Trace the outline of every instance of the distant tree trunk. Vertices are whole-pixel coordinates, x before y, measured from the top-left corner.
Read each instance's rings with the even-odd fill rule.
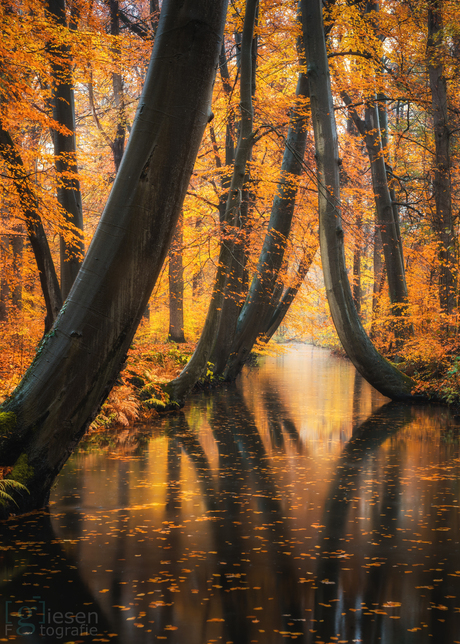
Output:
[[[181,215],[178,221],[175,232],[169,251],[169,325],[168,340],[177,343],[185,343],[184,328],[184,319],[183,304],[184,290],[183,267],[183,215]]]
[[[84,253],[82,204],[78,174],[76,151],[74,98],[72,84],[72,64],[70,47],[59,40],[48,42],[48,49],[51,60],[53,79],[53,119],[68,130],[70,134],[64,134],[57,129],[53,131],[55,162],[58,182],[57,197],[69,229],[60,237],[61,275],[61,291],[63,300],[67,297],[81,265]],[[47,0],[47,8],[51,20],[58,27],[67,27],[65,0]]]
[[[113,93],[116,110],[116,129],[115,138],[110,142],[114,160],[115,170],[116,174],[119,169],[124,151],[126,132],[126,118],[124,97],[123,84],[123,80],[121,74],[117,72],[112,72],[112,81]],[[109,0],[110,16],[110,32],[112,36],[118,37],[120,33],[119,24],[119,4],[118,0]],[[119,53],[119,48],[115,45],[112,49],[115,58]]]
[[[18,150],[8,131],[6,131],[0,122],[0,154],[6,163],[20,201],[28,237],[33,251],[39,274],[40,281],[46,307],[45,332],[49,331],[62,305],[62,299],[59,284],[49,246],[40,216],[38,200]]]
[[[16,233],[11,234],[10,239],[13,263],[13,276],[12,301],[12,305],[18,310],[22,310],[22,283],[23,279],[22,274],[23,250],[24,246],[24,237],[22,233],[21,226],[16,226]]]
[[[374,339],[376,334],[375,327],[378,303],[384,286],[385,274],[384,265],[382,261],[382,255],[383,251],[380,230],[377,224],[375,227],[373,243],[373,282],[372,305],[372,318],[370,335],[371,339]]]
[[[353,300],[358,316],[361,312],[361,300],[362,296],[361,281],[361,242],[359,235],[361,230],[362,222],[359,217],[357,223],[358,231],[358,235],[355,241],[353,252],[353,279],[352,286],[353,284],[352,292]]]
[[[359,117],[355,108],[350,107],[350,114],[357,128],[365,142],[371,166],[372,182],[376,208],[384,252],[392,310],[392,314],[398,317],[404,316],[407,309],[408,297],[399,227],[399,223],[395,217],[395,212],[389,189],[385,157],[382,143],[377,102],[366,104],[364,120]],[[347,95],[343,94],[344,103],[349,106],[353,103]],[[400,332],[403,338],[407,331],[401,324]]]
[[[442,38],[443,32],[442,9],[442,0],[428,0],[428,35],[427,50],[429,81],[432,101],[432,110],[435,146],[435,159],[433,189],[436,213],[433,219],[433,226],[439,241],[439,295],[441,308],[444,313],[451,314],[455,306],[455,271],[456,261],[455,238],[452,214],[452,192],[450,146],[451,131],[449,125],[447,89],[442,60]]]
[[[320,226],[320,246],[327,297],[335,327],[346,353],[360,373],[381,393],[395,400],[404,400],[410,398],[412,381],[395,368],[378,353],[365,332],[355,309],[346,271],[341,216],[338,144],[323,27],[321,0],[301,0],[302,23],[311,101],[312,119],[314,128],[318,174]]]
[[[1,247],[1,261],[0,288],[0,322],[7,322],[9,317],[8,312],[10,296],[10,290],[7,278],[8,267],[7,260],[7,251],[9,244],[9,239],[7,235],[3,235],[0,239]]]
[[[51,485],[110,390],[119,372],[166,256],[181,209],[203,133],[209,119],[212,88],[224,26],[226,0],[164,0],[152,57],[130,138],[118,173],[98,227],[77,279],[54,326],[53,332],[47,335],[25,377],[10,399],[1,409],[0,464],[14,466],[10,476],[26,484],[31,494],[16,498],[20,509],[14,507],[15,512],[42,507],[48,500]]]
[[[235,248],[239,244],[241,199],[246,175],[246,167],[254,144],[252,94],[252,48],[253,32],[258,4],[258,0],[247,0],[242,39],[241,88],[241,123],[232,179],[229,191],[225,215],[222,227],[222,240],[214,286],[204,327],[198,344],[192,357],[179,376],[168,384],[168,390],[173,400],[181,402],[205,372],[218,334],[225,294],[234,261]],[[231,315],[225,323],[232,327],[237,324]]]

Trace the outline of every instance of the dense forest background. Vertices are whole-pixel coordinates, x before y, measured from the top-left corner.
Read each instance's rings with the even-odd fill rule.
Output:
[[[211,305],[242,331],[241,307],[258,291],[267,293],[264,309],[255,311],[262,321],[249,344],[264,352],[269,338],[307,340],[338,349],[339,342],[329,314],[318,249],[318,181],[302,31],[297,0],[231,0],[209,118],[170,251],[146,309],[123,377],[108,403],[101,422],[129,422],[138,416],[140,402],[133,392],[137,385],[152,408],[165,402],[161,386],[179,372],[200,336]],[[451,403],[458,396],[458,230],[460,3],[456,0],[366,2],[338,0],[325,3],[324,20],[338,140],[342,215],[347,271],[357,312],[377,348],[417,381],[418,390],[435,391]],[[157,30],[161,1],[28,0],[1,4],[0,160],[1,274],[0,297],[0,396],[4,400],[17,385],[70,290],[118,172],[130,133]],[[230,349],[222,323],[214,321],[212,332],[219,342],[206,353],[200,379],[225,377],[239,370],[227,362]],[[224,299],[214,299],[225,249],[231,254],[228,273],[217,289]],[[273,224],[276,209],[284,208],[282,225]],[[263,257],[271,230],[271,258]],[[228,346],[227,355],[221,356],[215,347]],[[232,190],[237,196],[237,206],[227,197]]]

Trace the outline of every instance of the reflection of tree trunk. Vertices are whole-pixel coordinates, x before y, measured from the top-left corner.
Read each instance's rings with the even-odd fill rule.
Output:
[[[35,635],[29,635],[24,639],[19,635],[21,640],[61,642],[66,640],[57,636],[56,624],[65,623],[49,621],[49,613],[40,614],[40,610],[51,611],[53,615],[91,615],[91,626],[97,626],[97,637],[110,639],[108,635],[114,631],[113,625],[107,618],[98,596],[94,595],[86,582],[80,575],[78,563],[75,559],[67,554],[66,549],[54,532],[49,514],[40,513],[34,516],[33,524],[26,520],[17,524],[9,523],[9,530],[3,531],[2,546],[5,551],[2,560],[2,577],[9,577],[12,569],[16,571],[8,586],[11,603],[2,602],[0,606],[0,622],[5,625],[5,611],[8,610],[9,622],[20,626],[19,617],[14,613],[26,605],[32,609],[27,614],[27,619],[35,628]],[[55,582],[47,584],[43,577],[43,568],[44,558],[47,562],[47,571]],[[52,627],[55,635],[48,638],[43,632],[39,638],[40,628]],[[67,587],[71,587],[71,594],[63,591],[61,579],[65,579]],[[21,549],[18,555],[18,542],[28,543],[27,551]],[[72,624],[74,628],[80,623],[74,620]]]
[[[366,334],[355,309],[346,270],[340,204],[338,144],[322,20],[321,5],[317,0],[301,0],[303,32],[308,68],[312,116],[315,136],[319,191],[320,243],[324,277],[329,306],[336,330],[346,353],[363,377],[381,393],[391,398],[400,400],[410,398],[412,381],[394,367],[378,353]]]
[[[318,581],[318,587],[315,598],[315,622],[319,637],[326,642],[336,635],[336,626],[344,609],[344,599],[341,588],[340,579],[344,560],[329,554],[343,552],[346,533],[348,529],[348,519],[350,507],[355,499],[360,477],[365,469],[366,462],[385,440],[412,420],[412,413],[410,407],[390,403],[382,407],[373,414],[354,432],[352,437],[345,446],[335,468],[337,473],[330,486],[321,523],[325,525],[320,546],[325,554],[320,560],[316,574]],[[384,581],[379,574],[378,582],[381,587]],[[357,598],[353,597],[351,601],[355,605]],[[372,588],[374,598],[376,589]]]
[[[267,380],[264,384],[264,402],[269,423],[271,420],[277,422],[278,417],[284,430],[292,440],[296,447],[298,454],[302,453],[303,449],[303,445],[297,428],[294,422],[290,416],[290,413],[282,401],[279,393],[276,389],[276,387]]]
[[[170,248],[168,252],[169,256],[169,325],[168,340],[177,343],[185,343],[184,330],[184,317],[183,308],[184,290],[183,267],[183,215],[181,214],[176,227],[175,232]]]
[[[248,409],[240,392],[232,388],[231,392],[220,392],[210,419],[210,423],[217,442],[221,442],[225,476],[219,478],[221,485],[219,497],[226,499],[233,497],[233,503],[237,502],[235,509],[239,511],[239,519],[244,522],[245,516],[241,512],[241,482],[235,479],[235,471],[246,472],[253,481],[254,491],[257,495],[259,511],[263,512],[264,520],[271,528],[271,537],[267,546],[271,550],[270,555],[277,580],[279,606],[283,622],[283,631],[289,632],[292,628],[289,624],[292,620],[305,617],[298,593],[298,569],[293,560],[285,555],[279,546],[285,544],[287,548],[292,538],[281,502],[282,496],[276,484],[271,468],[268,456],[253,416]],[[219,539],[230,537],[224,537],[226,531],[232,530],[235,538],[240,534],[235,532],[233,520],[223,526],[224,530]],[[296,631],[302,629],[298,621],[295,627]],[[247,641],[236,638],[234,642]],[[237,544],[233,543],[233,554]],[[240,549],[244,550],[243,542]],[[224,598],[229,593],[223,593]]]
[[[435,161],[433,187],[436,213],[433,219],[433,226],[439,240],[439,295],[441,308],[444,313],[452,314],[455,304],[455,239],[452,215],[452,195],[451,174],[450,141],[451,132],[449,126],[447,89],[442,60],[442,38],[443,34],[442,13],[442,0],[429,0],[428,5],[428,38],[427,49],[428,67],[432,104],[433,123],[435,146]]]

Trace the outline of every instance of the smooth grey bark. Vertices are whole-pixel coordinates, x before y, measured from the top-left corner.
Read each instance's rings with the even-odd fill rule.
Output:
[[[364,378],[381,393],[395,400],[405,400],[410,398],[412,381],[394,367],[377,352],[363,328],[356,311],[346,271],[341,214],[338,143],[323,26],[321,0],[301,0],[302,24],[309,82],[312,117],[315,139],[318,176],[320,228],[320,246],[327,297],[333,321],[341,342],[348,356]]]
[[[7,165],[12,180],[18,195],[24,218],[28,237],[37,266],[41,286],[46,306],[45,332],[49,331],[62,305],[62,297],[54,264],[48,242],[39,213],[39,203],[16,145],[10,135],[0,122],[0,153]]]
[[[58,182],[57,189],[57,196],[68,230],[60,236],[61,284],[62,299],[66,298],[81,266],[84,252],[82,202],[78,174],[75,131],[75,113],[72,80],[72,63],[70,47],[60,41],[50,41],[47,47],[51,61],[53,83],[52,108],[54,121],[68,130],[71,134],[64,134],[58,129],[53,131],[55,162]],[[59,27],[67,27],[65,0],[47,0],[48,19]]]
[[[168,341],[179,343],[185,343],[184,328],[184,319],[183,302],[184,290],[183,267],[183,216],[181,215],[177,223],[173,239],[168,253],[169,257],[169,322]]]
[[[0,435],[0,464],[13,466],[12,477],[23,480],[31,494],[17,499],[20,511],[42,507],[47,501],[52,483],[110,390],[119,372],[166,255],[182,205],[205,126],[209,119],[212,88],[222,36],[227,0],[164,0],[151,60],[131,135],[117,176],[100,222],[80,272],[51,333],[47,335],[23,380],[1,411],[10,413],[11,427]]]
[[[428,0],[428,36],[427,47],[428,71],[432,105],[432,112],[435,146],[435,157],[433,187],[433,192],[435,203],[435,215],[433,219],[433,226],[439,241],[439,298],[442,311],[447,314],[451,314],[455,306],[455,287],[456,245],[452,213],[452,190],[450,144],[451,133],[449,123],[448,109],[447,86],[442,59],[441,47],[443,32],[442,9],[442,0]]]
[[[259,258],[256,273],[251,283],[248,296],[239,316],[236,331],[224,375],[225,379],[231,380],[235,379],[247,359],[258,336],[266,330],[267,317],[271,318],[273,292],[283,261],[292,222],[297,194],[296,178],[301,176],[307,137],[307,120],[303,99],[308,98],[308,83],[306,74],[300,72],[296,92],[297,103],[292,112],[284,152],[277,192],[274,198],[267,232]]]
[[[236,149],[234,167],[224,219],[221,228],[222,239],[215,280],[207,315],[201,336],[193,355],[179,376],[167,384],[167,391],[173,400],[181,402],[205,373],[218,334],[227,283],[234,259],[235,242],[238,243],[241,198],[245,179],[247,162],[250,156],[254,141],[253,125],[251,56],[253,33],[258,0],[247,0],[242,39],[242,55],[246,59],[241,65],[241,94],[240,98],[241,120],[238,144]]]

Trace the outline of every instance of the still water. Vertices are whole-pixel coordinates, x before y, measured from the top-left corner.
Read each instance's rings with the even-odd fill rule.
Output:
[[[245,643],[273,644],[293,639],[303,643],[362,642],[460,644],[460,489],[459,420],[443,407],[418,407],[389,403],[358,376],[351,364],[320,349],[297,344],[276,358],[266,358],[259,367],[245,370],[237,385],[194,396],[182,413],[167,416],[133,432],[123,430],[79,450],[66,465],[53,492],[51,512],[3,524],[1,551],[0,641],[37,642],[120,642],[138,644],[163,640],[170,644]]]

